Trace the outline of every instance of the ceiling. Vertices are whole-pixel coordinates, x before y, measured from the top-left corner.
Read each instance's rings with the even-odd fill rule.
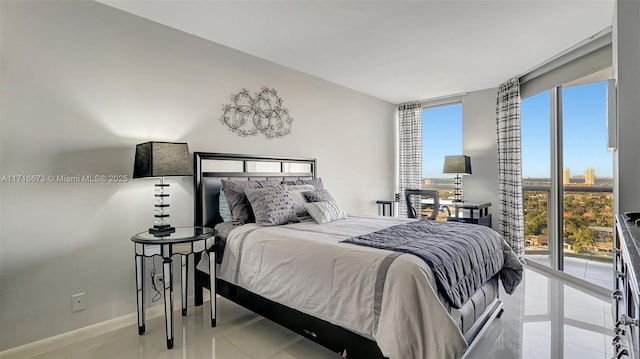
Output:
[[[428,99],[494,87],[512,77],[520,75],[567,49],[610,27],[613,19],[614,0],[583,1],[579,0],[507,0],[497,1],[475,0],[425,1],[305,1],[301,0],[275,1],[105,0],[99,0],[103,3],[177,29],[343,86],[394,103]]]

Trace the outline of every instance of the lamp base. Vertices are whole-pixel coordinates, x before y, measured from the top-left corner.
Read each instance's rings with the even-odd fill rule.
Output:
[[[453,202],[455,203],[459,203],[463,202],[462,181],[462,177],[458,174],[457,173],[454,179],[454,192],[453,190],[454,197]]]
[[[155,226],[151,228],[149,228],[149,233],[154,235],[156,237],[164,237],[168,236],[176,231],[175,227],[173,227],[169,225],[161,225],[159,226]]]

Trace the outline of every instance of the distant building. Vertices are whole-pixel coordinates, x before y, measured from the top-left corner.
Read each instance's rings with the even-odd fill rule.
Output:
[[[588,186],[593,186],[595,183],[595,178],[594,169],[592,168],[587,168],[585,172],[585,184]]]
[[[610,256],[613,254],[613,243],[611,242],[599,242],[597,243],[596,244],[596,250],[598,254],[606,254]]]
[[[427,178],[423,179],[423,181],[424,185],[428,185],[432,184],[432,180],[430,178]]]
[[[526,247],[547,248],[548,248],[548,235],[544,235],[540,234],[542,235],[531,235],[526,237],[525,239],[525,243]]]
[[[586,168],[585,172],[585,176],[579,175],[573,177],[573,183],[572,181],[569,168],[563,168],[563,186],[591,186],[595,185],[595,172],[593,168]]]
[[[598,241],[611,241],[611,240],[613,236],[613,227],[591,226],[587,228],[589,228],[595,231],[596,231],[596,236],[595,240]]]

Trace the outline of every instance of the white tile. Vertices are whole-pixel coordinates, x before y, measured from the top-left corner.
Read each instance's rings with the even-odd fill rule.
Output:
[[[314,342],[306,339],[301,339],[278,353],[268,359],[337,359],[342,358],[342,356],[329,350]]]
[[[537,297],[529,296],[525,296],[524,303],[524,315],[549,315],[549,304],[548,300],[544,300]]]
[[[525,287],[525,295],[528,297],[533,297],[538,298],[544,301],[548,301],[549,283],[549,279],[545,276],[534,271],[528,270],[527,269],[526,274],[524,281]]]
[[[524,330],[522,340],[522,352],[516,354],[521,354],[521,356],[513,357],[516,358],[529,359],[533,359],[550,358],[551,346],[552,340],[550,336],[537,333],[526,330]]]
[[[606,354],[603,349],[603,351],[597,351],[578,345],[571,343],[565,342],[564,347],[564,359],[606,359]]]
[[[54,350],[38,355],[29,357],[28,359],[72,359],[71,353],[66,348],[63,348]]]
[[[591,310],[583,307],[579,307],[565,302],[564,309],[564,318],[573,320],[600,327],[600,333],[604,333],[605,320],[602,314],[604,311],[604,305],[602,302],[599,307],[593,306]]]
[[[252,359],[249,355],[245,354],[241,349],[234,345],[223,337],[212,337],[210,338],[192,342],[185,346],[183,354],[180,358],[200,358],[223,359]]]
[[[551,334],[551,325],[550,321],[543,321],[539,322],[529,322],[523,323],[523,328],[525,332],[529,332],[539,334],[545,336],[550,336]]]
[[[600,299],[589,294],[583,291],[577,289],[568,285],[564,285],[563,289],[566,304],[572,305],[592,310],[603,310],[602,306],[606,303]]]
[[[266,319],[263,319],[225,333],[225,338],[244,352],[254,359],[267,358],[281,351],[293,343],[301,339],[302,337],[293,332]]]
[[[581,346],[589,349],[593,351],[601,352],[603,354],[605,353],[604,342],[606,335],[602,332],[598,333],[593,331],[575,327],[565,324],[564,329],[564,342],[573,344]]]

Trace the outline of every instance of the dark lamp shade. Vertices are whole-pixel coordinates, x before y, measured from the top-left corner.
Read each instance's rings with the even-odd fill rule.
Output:
[[[450,156],[445,156],[445,160],[444,164],[443,173],[462,174],[472,174],[471,164],[469,156],[461,155],[454,155]]]
[[[156,177],[179,176],[193,176],[193,170],[192,164],[187,143],[153,142],[148,142],[136,145],[136,149],[134,167],[133,178]]]

